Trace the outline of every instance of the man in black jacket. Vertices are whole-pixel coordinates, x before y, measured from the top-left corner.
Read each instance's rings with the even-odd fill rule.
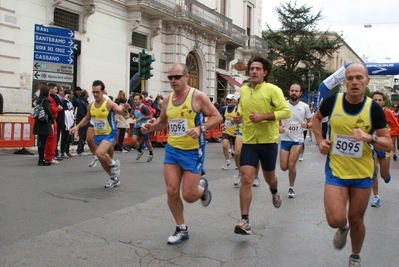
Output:
[[[0,114],[3,114],[3,103],[4,105],[3,100],[4,102],[2,94],[0,92]]]
[[[71,101],[73,105],[75,110],[77,109],[79,104],[79,100],[81,97],[82,89],[78,86],[77,86],[74,91],[73,98],[72,96],[72,101]]]
[[[89,95],[88,91],[84,90],[83,90],[80,95],[79,104],[78,102],[76,117],[76,124],[77,124],[86,116],[87,112],[87,107],[89,103],[88,101]],[[86,136],[87,128],[89,127],[89,123],[84,126],[80,128],[79,129],[79,138],[77,150],[77,154],[80,156],[87,156],[87,155],[84,151],[84,147],[86,140]]]

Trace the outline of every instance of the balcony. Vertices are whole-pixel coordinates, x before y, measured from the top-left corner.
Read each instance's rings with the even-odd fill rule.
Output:
[[[255,50],[267,55],[268,51],[268,45],[267,41],[260,37],[259,36],[251,35],[248,41],[248,45],[247,49],[251,50]]]
[[[151,11],[145,7],[152,9],[150,15],[167,15],[179,20],[183,20],[195,22],[202,26],[202,27],[216,31],[223,35],[224,39],[239,46],[245,47],[247,38],[245,34],[245,30],[233,24],[231,19],[200,3],[194,0],[118,0],[116,1],[123,2],[129,7],[136,10],[143,8],[146,10],[146,14]]]

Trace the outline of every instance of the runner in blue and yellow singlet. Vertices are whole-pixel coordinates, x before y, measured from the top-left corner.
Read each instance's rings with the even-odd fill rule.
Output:
[[[368,70],[363,64],[353,63],[345,69],[345,79],[346,93],[328,97],[324,100],[312,119],[312,128],[321,154],[327,155],[325,170],[326,178],[325,184],[324,199],[325,210],[328,223],[332,228],[338,228],[334,236],[333,244],[336,249],[341,249],[345,246],[349,229],[351,234],[352,253],[349,258],[349,266],[360,266],[360,253],[365,235],[364,214],[367,208],[373,181],[374,163],[371,145],[382,151],[392,151],[392,142],[385,124],[385,117],[381,107],[365,95],[366,87],[369,81]],[[322,119],[329,115],[330,131],[328,135],[330,139],[322,139]],[[348,201],[348,211],[346,209]]]
[[[231,121],[235,115],[236,115],[237,111],[235,103],[235,96],[232,94],[228,94],[226,97],[226,106],[221,107],[219,111],[223,119],[222,136],[222,148],[226,163],[222,167],[223,170],[227,170],[230,164],[230,156],[229,151],[230,143],[234,147],[237,128],[237,124]]]
[[[127,116],[130,106],[127,102],[123,105],[123,109],[113,102],[103,96],[105,91],[105,86],[103,82],[99,80],[95,80],[92,85],[92,93],[95,99],[93,102],[88,105],[86,116],[74,127],[70,129],[70,134],[72,134],[91,121],[94,129],[94,142],[96,146],[95,151],[92,151],[98,158],[103,168],[110,176],[110,181],[104,186],[107,188],[112,188],[120,184],[119,176],[120,172],[120,165],[119,160],[113,160],[113,147],[117,134],[117,128],[114,113]]]
[[[168,204],[176,223],[176,229],[173,235],[168,238],[168,244],[177,244],[189,238],[188,226],[186,226],[183,211],[183,204],[180,194],[180,188],[182,188],[182,195],[185,201],[192,203],[200,199],[204,206],[208,206],[211,201],[212,196],[206,179],[202,177],[205,153],[204,149],[205,145],[205,132],[213,128],[221,122],[221,116],[206,94],[188,85],[189,75],[187,66],[180,63],[174,63],[169,68],[167,77],[173,90],[169,96],[164,98],[161,109],[161,114],[154,124],[145,123],[141,128],[143,134],[150,132],[160,131],[169,125],[168,139],[168,143],[165,148],[164,171],[164,175],[167,191]],[[206,114],[209,118],[205,123],[204,114]]]

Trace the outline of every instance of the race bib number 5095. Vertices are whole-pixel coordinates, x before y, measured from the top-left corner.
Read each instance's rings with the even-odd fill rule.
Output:
[[[344,156],[352,157],[355,158],[359,158],[362,156],[363,148],[363,141],[359,141],[354,138],[353,136],[349,136],[337,134],[335,134],[334,137],[333,150],[333,154]]]

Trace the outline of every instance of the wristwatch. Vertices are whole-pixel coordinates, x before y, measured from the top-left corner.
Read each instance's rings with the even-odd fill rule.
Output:
[[[203,124],[202,126],[201,124],[200,129],[202,133],[206,132],[206,128]]]
[[[376,143],[378,140],[378,136],[376,134],[372,134],[372,143]]]

